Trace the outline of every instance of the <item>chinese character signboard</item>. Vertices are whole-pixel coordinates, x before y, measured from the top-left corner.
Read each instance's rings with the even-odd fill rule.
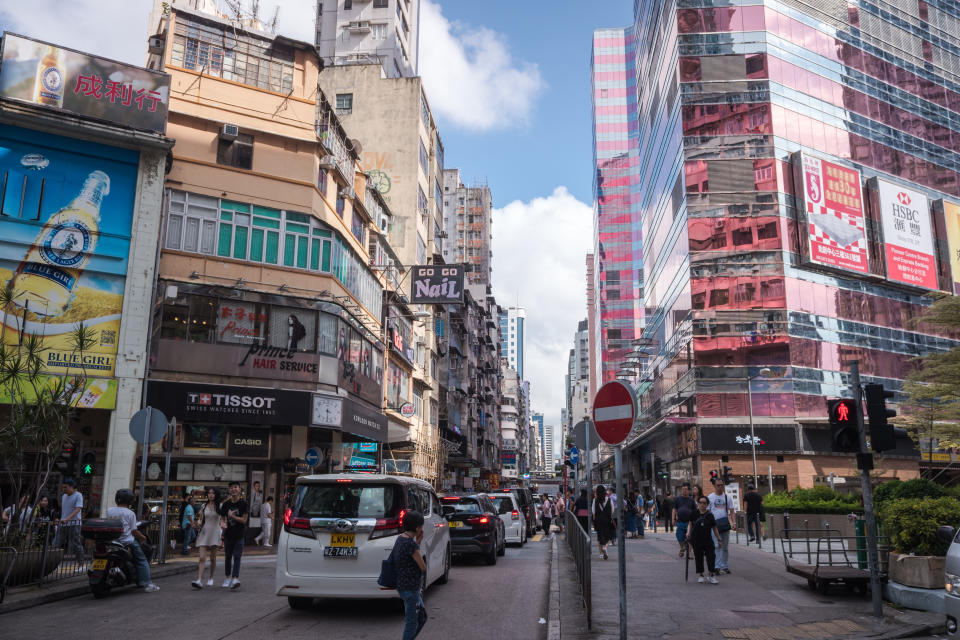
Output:
[[[797,191],[806,215],[806,240],[808,260],[816,264],[843,269],[865,274],[869,272],[867,243],[860,176],[858,171],[837,165],[828,161],[802,153],[799,161]]]
[[[170,85],[169,75],[97,57],[8,33],[4,37],[2,59],[0,63],[0,96],[116,123],[138,129],[163,133],[166,127]]]
[[[119,334],[139,158],[136,152],[0,125],[0,286],[13,286],[13,300],[3,317],[6,327],[2,340],[11,345],[19,341],[18,331],[24,322],[26,335],[43,336],[48,373],[113,376]],[[82,321],[95,341],[81,353],[72,348],[72,331]]]
[[[752,437],[749,424],[730,426],[701,426],[700,431],[700,447],[702,451],[714,453],[741,453],[750,452],[755,449],[759,453],[775,453],[794,452],[798,451],[795,427],[774,425],[755,426]]]
[[[411,304],[461,304],[463,297],[464,270],[463,265],[428,265],[430,266],[412,266]]]
[[[894,281],[934,290],[938,287],[932,226],[927,196],[921,192],[882,180],[877,180],[881,220],[883,231],[887,278]]]
[[[943,205],[944,219],[947,235],[949,255],[949,261],[952,273],[951,280],[952,285],[951,290],[955,295],[960,294],[960,206],[944,200]]]

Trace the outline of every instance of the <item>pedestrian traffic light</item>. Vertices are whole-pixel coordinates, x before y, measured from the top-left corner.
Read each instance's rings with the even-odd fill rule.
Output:
[[[729,466],[723,466],[723,481],[726,486],[734,482],[734,478],[732,474],[732,468]]]
[[[894,397],[894,392],[885,390],[882,384],[866,384],[864,388],[866,400],[866,406],[870,429],[870,445],[872,450],[878,452],[896,449],[896,434],[893,426],[888,423],[888,419],[897,416],[897,411],[886,408],[886,399]]]
[[[61,446],[61,451],[54,465],[63,477],[71,477],[75,475],[76,471],[76,449],[73,444],[65,444]]]
[[[81,459],[80,472],[80,476],[87,478],[94,476],[96,472],[96,454],[92,451],[85,451]]]
[[[715,484],[719,477],[719,473],[715,470],[711,470],[710,472],[710,476],[711,484]]]
[[[857,413],[860,409],[856,400],[844,398],[845,399],[827,400],[828,413],[831,430],[832,451],[837,452],[860,452],[860,446]]]

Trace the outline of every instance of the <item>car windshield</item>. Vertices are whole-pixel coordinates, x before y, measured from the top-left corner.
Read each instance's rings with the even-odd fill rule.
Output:
[[[498,513],[510,513],[514,508],[512,498],[509,496],[491,496],[491,498],[498,510]]]
[[[456,513],[481,513],[482,510],[477,499],[467,498],[445,499],[441,502],[446,512],[451,507]]]
[[[388,518],[397,516],[401,506],[399,502],[402,495],[397,486],[390,484],[336,484],[319,483],[299,485],[294,516],[306,518]]]

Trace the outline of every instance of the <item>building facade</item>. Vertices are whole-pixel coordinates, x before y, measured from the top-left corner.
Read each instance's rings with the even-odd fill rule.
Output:
[[[492,270],[492,194],[486,182],[478,181],[468,187],[463,184],[459,169],[448,169],[443,171],[443,202],[444,220],[443,225],[446,241],[444,245],[444,259],[449,264],[461,263],[465,265],[467,283],[485,286],[491,284]]]
[[[629,446],[634,477],[650,476],[644,466],[654,455],[665,460],[673,478],[703,482],[724,455],[742,483],[753,475],[753,450],[763,490],[809,487],[831,474],[855,480],[857,473],[853,456],[832,453],[824,398],[849,395],[849,364],[858,360],[862,380],[899,392],[916,356],[958,345],[942,330],[913,322],[931,302],[931,292],[957,290],[956,250],[945,229],[956,222],[960,164],[955,108],[960,99],[953,30],[960,15],[956,8],[921,2],[912,7],[835,4],[815,5],[790,0],[721,8],[702,3],[647,2],[636,5],[637,81],[644,253],[646,337],[656,352],[640,385],[642,417]],[[918,461],[912,446],[906,445],[877,458],[877,479],[916,477]]]
[[[525,308],[517,306],[510,306],[502,309],[498,320],[502,337],[501,342],[501,352],[507,360],[510,367],[517,371],[522,380],[524,373],[525,310]]]
[[[544,417],[542,413],[538,412],[534,412],[531,417],[531,428],[535,431],[537,443],[536,456],[537,465],[536,470],[543,470],[547,469],[546,465],[544,441],[545,437]]]
[[[639,170],[638,122],[635,114],[637,102],[636,39],[632,28],[620,29],[602,29],[594,32],[591,63],[594,168],[594,263],[592,273],[594,284],[594,301],[601,384],[615,379],[622,370],[635,340],[642,334],[644,315],[642,301],[644,291],[643,250],[638,182]]]
[[[416,77],[418,68],[420,9],[418,0],[318,0],[316,4],[316,46],[325,65],[378,64],[387,78]]]

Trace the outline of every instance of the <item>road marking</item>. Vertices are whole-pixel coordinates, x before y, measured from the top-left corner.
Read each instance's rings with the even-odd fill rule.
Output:
[[[529,540],[532,542],[539,542],[543,539],[543,535],[539,533],[535,535]]]

